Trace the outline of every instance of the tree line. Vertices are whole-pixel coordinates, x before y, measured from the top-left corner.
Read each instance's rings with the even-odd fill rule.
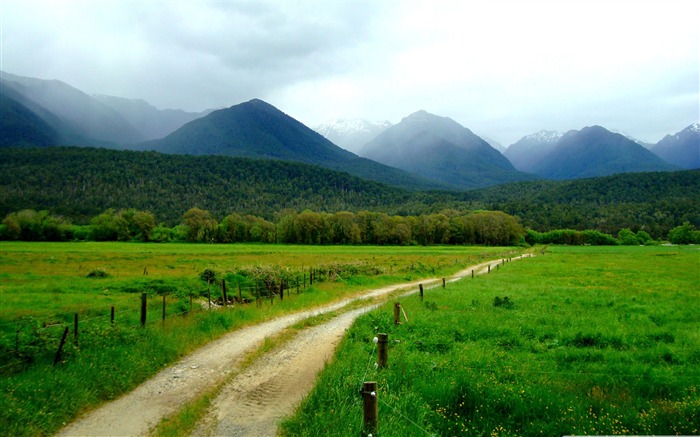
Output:
[[[91,219],[89,225],[73,225],[68,220],[54,216],[45,211],[24,210],[8,214],[0,226],[0,238],[7,240],[46,241],[67,241],[74,240],[163,242],[175,241],[217,243],[251,242],[320,245],[346,244],[389,245],[425,245],[444,244],[467,245],[516,245],[524,242],[525,230],[514,217],[499,211],[460,212],[455,210],[416,216],[400,216],[368,211],[327,213],[323,212],[284,210],[277,214],[277,219],[272,221],[253,215],[229,214],[219,221],[211,212],[195,207],[184,213],[180,224],[170,227],[158,222],[151,212],[132,209],[109,209]]]
[[[182,223],[182,213],[195,204],[221,219],[234,210],[244,217],[251,215],[276,223],[282,210],[323,211],[330,213],[371,211],[396,216],[426,216],[448,211],[486,210],[501,211],[519,218],[521,225],[539,232],[567,229],[581,231],[590,229],[616,236],[623,229],[647,232],[655,241],[666,238],[670,230],[686,222],[700,228],[700,170],[627,174],[569,181],[533,181],[516,183],[465,192],[423,191],[412,192],[361,179],[348,174],[301,163],[216,156],[183,156],[154,153],[70,147],[53,147],[42,149],[4,149],[0,157],[0,217],[26,209],[49,211],[52,215],[66,217],[74,223],[85,225],[108,209],[149,211],[170,229]]]
[[[8,214],[0,225],[0,239],[31,241],[111,241],[225,243],[245,242],[320,245],[482,245],[503,246],[545,244],[586,245],[639,245],[658,244],[649,234],[641,229],[635,232],[628,228],[621,229],[616,236],[595,230],[579,230],[567,229],[542,232],[524,228],[515,217],[500,211],[471,211],[445,210],[439,213],[414,216],[401,216],[372,211],[326,213],[307,210],[300,212],[289,209],[279,212],[275,221],[252,215],[228,214],[220,221],[209,211],[194,207],[184,213],[180,224],[170,227],[158,222],[151,212],[132,209],[109,209],[91,219],[89,225],[73,225],[66,219],[52,215],[46,211],[23,210]],[[669,231],[668,241],[677,244],[700,244],[700,232],[687,222]]]

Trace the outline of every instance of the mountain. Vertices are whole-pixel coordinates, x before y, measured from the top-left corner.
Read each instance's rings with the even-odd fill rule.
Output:
[[[503,154],[505,152],[506,148],[499,142],[491,138],[483,136],[480,137],[485,141],[492,147],[498,151]]]
[[[364,178],[410,189],[426,189],[443,188],[447,185],[430,181],[358,156],[337,146],[316,132],[262,100],[256,99],[225,109],[215,111],[204,117],[191,121],[163,139],[142,143],[138,147],[143,150],[153,150],[165,153],[196,155],[218,155],[273,159],[304,162],[335,170],[345,171],[351,174]]]
[[[579,131],[572,130],[563,135],[557,142],[555,147],[533,166],[531,171],[536,174],[545,178],[556,179],[570,179],[603,176],[619,173],[634,172],[670,171],[679,169],[665,162],[639,144],[620,134],[613,133],[600,126],[584,127]]]
[[[350,151],[354,153],[358,153],[362,147],[392,125],[389,121],[377,122],[373,122],[362,119],[336,119],[324,123],[316,127],[314,130],[335,144],[346,150]]]
[[[80,139],[89,139],[120,144],[124,144],[138,142],[143,140],[143,136],[115,110],[92,98],[83,92],[63,82],[56,80],[44,80],[19,76],[4,72],[0,72],[0,80],[4,92],[11,90],[15,93],[21,95],[22,100],[15,99],[41,116],[46,112],[50,113],[49,117],[62,124],[62,130],[66,131],[68,137],[74,137]],[[42,108],[41,112],[36,111],[31,105],[37,105]],[[52,124],[51,120],[45,119],[47,123]]]
[[[515,143],[511,145],[505,150],[504,154],[517,170],[527,172],[532,172],[535,166],[549,153],[553,150],[559,140],[563,135],[555,131],[542,130],[542,131],[524,137]]]
[[[419,111],[406,117],[399,123],[387,129],[363,147],[360,154],[376,161],[414,173],[430,179],[465,189],[469,189],[522,180],[534,179],[534,176],[517,171],[503,155],[468,129],[449,118],[437,116],[424,111]]]
[[[10,97],[4,93],[0,93],[0,148],[9,146],[18,147],[41,147],[57,145],[60,141],[60,134],[38,115],[34,112],[16,100]]]
[[[640,140],[625,132],[620,130],[612,129],[611,128],[611,132],[620,134],[633,141],[641,145],[646,149],[650,149],[655,145],[654,143],[650,143]]]
[[[686,169],[693,169],[700,168],[700,124],[694,123],[674,135],[667,135],[650,149],[653,153],[670,163]]]
[[[101,95],[91,95],[92,98],[108,106],[117,112],[129,123],[136,128],[144,140],[152,140],[162,138],[173,132],[188,122],[209,114],[213,110],[208,110],[197,113],[171,109],[160,110],[141,99],[129,99],[111,96]]]

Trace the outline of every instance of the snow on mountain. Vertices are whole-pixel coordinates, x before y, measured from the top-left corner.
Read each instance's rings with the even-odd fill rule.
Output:
[[[356,153],[366,144],[386,129],[393,125],[388,121],[378,121],[374,122],[363,119],[350,119],[338,118],[324,123],[316,127],[314,130],[335,144],[351,152]]]
[[[614,133],[616,133],[622,135],[628,139],[633,141],[643,146],[644,148],[649,149],[654,146],[654,145],[655,144],[642,141],[625,132],[624,131],[611,129],[610,131]]]
[[[523,137],[523,139],[530,142],[547,143],[554,143],[558,141],[563,135],[562,133],[555,131],[542,130],[536,133]]]

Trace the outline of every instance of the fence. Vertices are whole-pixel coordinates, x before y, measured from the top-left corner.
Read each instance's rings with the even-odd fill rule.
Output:
[[[0,324],[0,331],[7,332],[0,337],[0,375],[15,373],[39,362],[52,362],[55,367],[66,359],[64,351],[68,346],[78,348],[89,340],[89,335],[98,335],[103,329],[140,329],[157,324],[165,325],[168,319],[186,316],[194,312],[201,312],[254,304],[259,307],[267,302],[272,306],[277,298],[281,301],[286,297],[305,292],[312,284],[329,278],[328,270],[309,268],[309,272],[271,281],[251,281],[246,284],[237,283],[231,287],[224,278],[219,283],[209,282],[205,290],[195,293],[155,293],[151,295],[142,291],[131,307],[118,309],[116,305],[93,307],[70,314],[56,314],[42,317],[43,321],[31,316],[12,322]]]

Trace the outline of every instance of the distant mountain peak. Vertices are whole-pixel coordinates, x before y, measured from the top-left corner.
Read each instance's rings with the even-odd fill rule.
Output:
[[[693,123],[689,126],[686,129],[690,132],[700,132],[700,123],[696,122],[694,123]]]
[[[564,135],[561,133],[556,131],[544,130],[523,137],[523,139],[532,140],[544,143],[556,142]]]
[[[353,118],[337,118],[323,123],[315,128],[314,130],[335,144],[345,149],[354,153],[358,153],[363,146],[392,125],[389,121],[370,121],[365,119]]]

